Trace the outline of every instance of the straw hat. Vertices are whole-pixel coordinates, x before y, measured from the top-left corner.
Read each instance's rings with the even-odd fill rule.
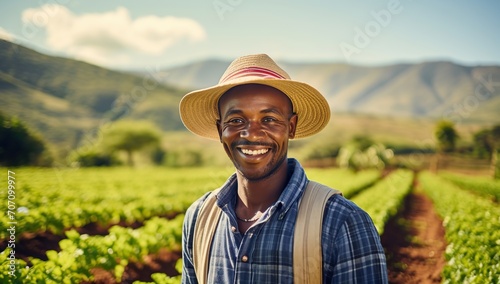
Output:
[[[281,91],[289,97],[293,106],[293,110],[298,116],[298,123],[296,129],[295,138],[301,138],[313,135],[323,129],[330,119],[330,109],[327,101],[316,89],[305,83],[291,80],[288,74],[283,70],[266,54],[259,54],[240,57],[232,62],[222,76],[218,84],[212,87],[190,92],[183,97],[180,103],[180,116],[187,129],[196,134],[209,139],[219,140],[216,122],[219,118],[218,103],[219,98],[227,91],[233,87],[245,84],[259,84],[271,86]]]

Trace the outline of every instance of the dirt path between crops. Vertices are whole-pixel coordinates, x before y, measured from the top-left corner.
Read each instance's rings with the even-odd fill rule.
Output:
[[[445,232],[441,220],[434,210],[432,202],[426,195],[414,190],[405,201],[405,208],[398,216],[389,222],[385,229],[382,239],[382,244],[386,250],[389,278],[389,283],[441,283],[441,273],[445,263],[444,255],[446,244],[444,237]]]

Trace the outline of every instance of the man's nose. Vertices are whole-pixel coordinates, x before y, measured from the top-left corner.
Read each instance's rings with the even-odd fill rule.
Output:
[[[264,136],[264,132],[260,123],[251,121],[247,123],[246,127],[240,133],[240,137],[245,138],[248,140],[253,141],[258,140]]]

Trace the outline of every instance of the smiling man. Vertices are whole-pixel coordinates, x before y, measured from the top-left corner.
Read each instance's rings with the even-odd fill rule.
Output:
[[[183,283],[387,283],[387,276],[385,257],[378,234],[371,219],[365,212],[333,190],[308,180],[304,170],[297,160],[287,157],[289,140],[313,135],[323,129],[330,119],[329,105],[322,95],[310,85],[293,80],[267,55],[260,54],[241,57],[233,61],[221,78],[218,85],[186,94],[180,104],[180,112],[183,123],[193,133],[211,139],[219,140],[236,169],[236,173],[220,188],[201,197],[187,210],[183,228]],[[318,225],[317,237],[308,234],[312,227],[305,227],[307,223]],[[319,215],[306,215],[318,208]]]
[[[285,161],[287,157],[288,140],[294,137],[297,115],[293,113],[290,100],[282,93],[274,88],[263,85],[249,84],[235,87],[222,96],[219,101],[220,119],[217,123],[220,138],[225,150],[237,169],[241,176],[250,181],[265,180],[279,169],[286,169]]]

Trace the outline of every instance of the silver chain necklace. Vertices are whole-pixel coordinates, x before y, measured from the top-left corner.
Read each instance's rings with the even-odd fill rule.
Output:
[[[235,214],[237,219],[244,222],[253,222],[257,221],[260,217],[260,216],[249,219],[239,218],[241,217],[239,217]]]

